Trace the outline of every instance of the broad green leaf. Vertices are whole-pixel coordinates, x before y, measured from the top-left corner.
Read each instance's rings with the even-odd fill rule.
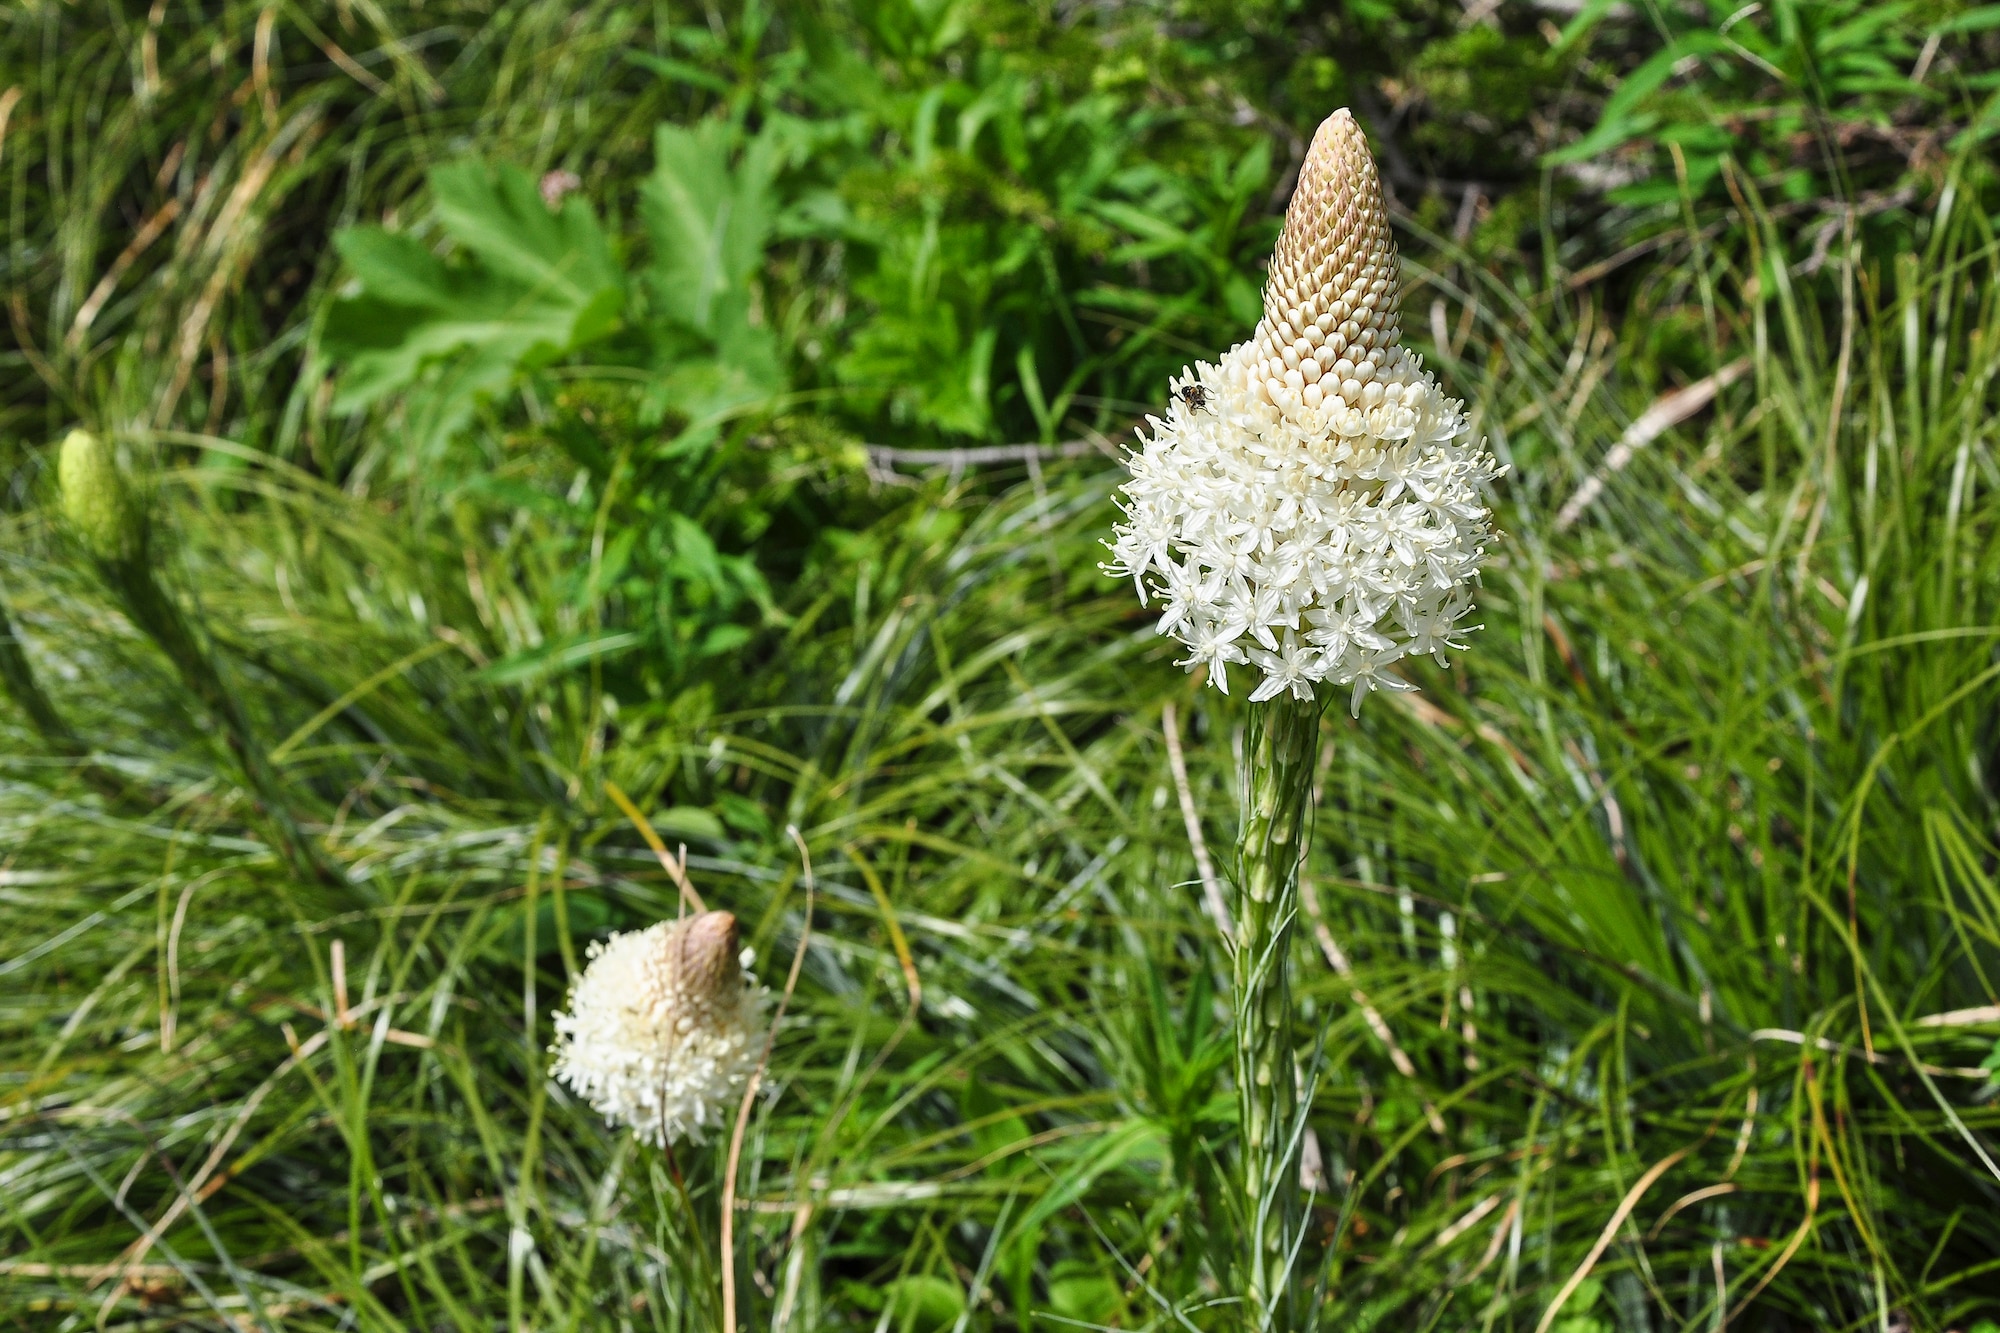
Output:
[[[704,448],[727,420],[765,407],[785,387],[776,341],[769,330],[750,323],[750,289],[777,217],[771,186],[780,155],[775,134],[766,133],[750,141],[732,163],[730,126],[710,119],[692,127],[662,125],[655,134],[656,167],[641,189],[641,215],[653,249],[647,284],[663,326],[656,329],[656,361],[662,373],[646,395],[642,418],[655,424],[671,412],[686,420],[686,427],[668,447],[669,454]]]
[[[653,247],[651,282],[660,309],[668,318],[712,338],[722,337],[724,320],[741,316],[750,278],[759,264],[774,216],[770,187],[777,163],[771,139],[752,139],[733,170],[729,158],[729,126],[717,120],[706,120],[692,128],[668,124],[658,127],[655,138],[655,169],[641,190],[641,213]]]
[[[1122,1304],[1120,1287],[1116,1281],[1084,1259],[1071,1258],[1058,1261],[1052,1268],[1047,1282],[1049,1307],[1057,1316],[1078,1324],[1103,1326]]]
[[[764,405],[785,386],[775,343],[768,330],[740,326],[721,342],[712,356],[686,360],[666,371],[648,393],[643,416],[655,423],[670,409],[687,418],[690,431],[709,439],[719,424]]]
[[[454,301],[451,276],[443,261],[411,236],[370,227],[347,228],[337,234],[333,243],[367,294],[385,302],[423,309],[444,309]]]
[[[700,807],[677,805],[664,808],[653,813],[650,819],[656,830],[666,837],[695,840],[720,844],[727,842],[727,836],[721,822],[715,814]]]
[[[429,453],[464,426],[479,400],[504,392],[519,371],[546,364],[610,333],[624,304],[624,281],[596,215],[582,199],[571,198],[558,213],[544,205],[534,180],[519,168],[463,162],[437,168],[429,177],[439,219],[458,252],[443,259],[413,238],[374,227],[346,228],[334,238],[360,288],[359,294],[335,303],[323,343],[342,371],[335,408],[356,412],[397,393],[407,394],[407,424],[419,454]]]
[[[448,232],[500,277],[512,279],[534,298],[583,312],[608,288],[622,287],[623,277],[611,254],[608,241],[589,204],[572,194],[557,212],[545,205],[536,182],[519,168],[503,167],[494,175],[476,162],[461,162],[437,168],[429,176],[439,215]],[[596,337],[604,331],[602,327],[579,332],[580,337]]]
[[[898,1333],[933,1333],[954,1323],[965,1308],[964,1293],[956,1283],[939,1276],[926,1274],[905,1276],[892,1282],[886,1290],[889,1314],[888,1327]]]

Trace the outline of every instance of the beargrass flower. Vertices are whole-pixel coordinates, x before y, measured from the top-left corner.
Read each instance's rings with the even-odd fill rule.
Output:
[[[554,1073],[611,1123],[629,1126],[641,1141],[658,1146],[687,1138],[699,1142],[723,1121],[761,1057],[765,993],[745,970],[734,915],[714,910],[614,936],[590,946],[589,963],[573,987],[568,1012],[555,1015]]]
[[[1354,117],[1343,108],[1322,123],[1309,150],[1268,272],[1263,317],[1248,340],[1176,377],[1167,418],[1150,417],[1130,466],[1107,572],[1133,577],[1142,601],[1163,603],[1159,628],[1189,649],[1184,667],[1207,666],[1212,683],[1228,692],[1227,667],[1244,663],[1262,678],[1249,697],[1311,699],[1319,681],[1353,686],[1352,709],[1373,688],[1409,688],[1388,669],[1404,656],[1464,648],[1459,637],[1493,528],[1481,488],[1502,471],[1480,442],[1471,441],[1461,402],[1445,397],[1419,357],[1400,344],[1398,262],[1372,157]]]

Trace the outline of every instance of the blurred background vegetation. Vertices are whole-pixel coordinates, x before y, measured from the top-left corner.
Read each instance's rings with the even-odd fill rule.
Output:
[[[1945,0],[1655,4],[1652,0],[828,0],[695,6],[637,0],[22,0],[0,11],[5,338],[0,354],[0,1320],[25,1329],[712,1329],[718,1264],[735,1262],[751,1327],[931,1330],[1229,1326],[1211,1178],[1231,1149],[1218,978],[1186,808],[1214,848],[1231,844],[1240,708],[1176,670],[1130,591],[1098,573],[1124,443],[1180,367],[1245,335],[1294,171],[1317,121],[1350,104],[1375,142],[1406,256],[1405,328],[1511,467],[1474,653],[1327,729],[1301,968],[1319,1318],[1337,1328],[1989,1330],[2000,1316],[2000,443],[1997,439],[2000,8]],[[744,926],[774,982],[807,925],[797,826],[818,894],[804,977],[746,1139],[737,1253],[715,1253],[721,1149],[637,1150],[545,1079],[550,1020],[591,939],[671,913],[675,894],[614,784]],[[53,517],[53,443],[80,424],[115,442],[152,506],[154,567],[241,707],[208,706]],[[294,874],[238,758],[268,753],[283,804],[336,871]]]

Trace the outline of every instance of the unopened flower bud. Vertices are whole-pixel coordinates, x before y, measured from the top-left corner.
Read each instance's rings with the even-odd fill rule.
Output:
[[[590,948],[590,962],[574,986],[568,1013],[557,1013],[554,1076],[572,1088],[611,1123],[630,1126],[642,1141],[657,1144],[691,1138],[697,1141],[722,1123],[761,1055],[764,993],[742,969],[736,918],[718,910],[614,936]]]
[[[94,558],[108,562],[128,562],[139,558],[145,546],[145,517],[120,469],[111,447],[89,432],[79,429],[71,431],[60,446],[58,469],[62,509],[67,519]]]
[[[713,997],[731,995],[742,986],[738,924],[732,913],[714,910],[684,920],[676,938],[674,968],[681,989],[690,996],[705,1001]]]

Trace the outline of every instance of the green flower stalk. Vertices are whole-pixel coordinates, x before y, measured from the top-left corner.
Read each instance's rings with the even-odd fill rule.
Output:
[[[1461,402],[1447,398],[1400,337],[1398,261],[1373,160],[1353,116],[1341,109],[1322,123],[1307,154],[1267,276],[1263,317],[1248,340],[1175,379],[1167,419],[1151,418],[1131,468],[1107,571],[1132,577],[1142,600],[1161,603],[1160,629],[1189,649],[1181,663],[1227,693],[1232,664],[1253,673],[1239,843],[1233,964],[1239,1145],[1235,1176],[1242,1231],[1236,1279],[1248,1329],[1281,1332],[1293,1326],[1291,1274],[1302,1235],[1297,1158],[1302,1133],[1288,964],[1299,868],[1307,843],[1321,708],[1334,687],[1350,687],[1353,711],[1371,690],[1412,688],[1391,668],[1404,657],[1458,649],[1492,528],[1482,489],[1501,471],[1481,443],[1471,440]]]
[[[157,580],[151,558],[151,532],[148,511],[126,479],[111,448],[92,433],[73,429],[60,446],[58,470],[63,515],[129,619],[155,642],[174,665],[182,681],[214,721],[237,762],[280,855],[300,879],[336,885],[345,879],[330,858],[303,833],[290,809],[282,783],[251,726],[238,693],[230,688],[191,620]]]
[[[1239,1116],[1239,1202],[1246,1234],[1243,1257],[1246,1309],[1251,1327],[1283,1329],[1292,1326],[1289,1277],[1300,1228],[1298,1145],[1300,1134],[1292,1027],[1293,1009],[1288,960],[1298,905],[1298,870],[1306,850],[1312,812],[1310,797],[1318,749],[1321,703],[1283,696],[1251,708],[1246,740],[1242,818],[1237,849],[1236,937],[1232,966],[1236,1050],[1234,1066]]]

